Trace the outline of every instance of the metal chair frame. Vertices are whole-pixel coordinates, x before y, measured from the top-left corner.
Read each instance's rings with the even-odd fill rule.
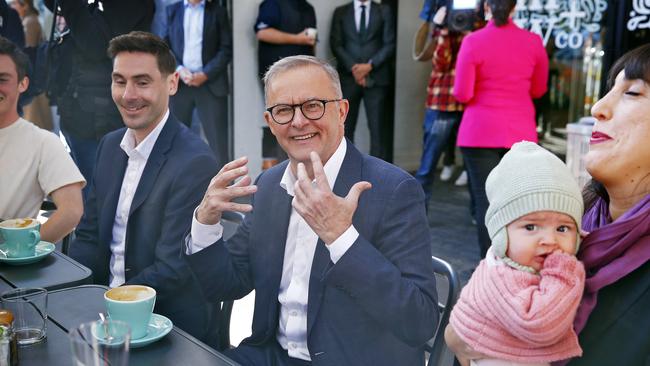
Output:
[[[426,344],[425,349],[429,353],[428,366],[434,366],[439,364],[442,355],[445,348],[444,331],[449,321],[451,311],[459,295],[461,287],[460,281],[458,276],[451,264],[439,258],[432,256],[432,262],[435,273],[445,277],[448,283],[448,289],[445,303],[438,301],[438,309],[440,313],[439,321],[436,326],[436,330],[433,338]]]

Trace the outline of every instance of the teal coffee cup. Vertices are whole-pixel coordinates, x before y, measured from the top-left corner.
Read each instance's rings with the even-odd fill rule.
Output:
[[[129,325],[131,329],[131,339],[135,340],[146,336],[151,316],[154,308],[156,296],[156,291],[151,287],[139,285],[126,285],[113,288],[105,292],[104,297],[108,315],[111,320],[123,321]]]
[[[22,218],[20,219],[11,219],[0,222],[0,244],[4,241],[2,250],[8,258],[22,258],[35,256],[36,246],[40,241],[40,224],[36,219],[30,218]]]

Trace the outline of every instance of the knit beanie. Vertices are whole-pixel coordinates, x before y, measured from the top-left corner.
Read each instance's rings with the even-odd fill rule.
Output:
[[[580,188],[566,165],[556,156],[533,142],[522,141],[513,145],[510,151],[505,154],[498,165],[491,171],[486,181],[486,193],[490,204],[485,217],[485,223],[492,242],[492,252],[510,266],[532,273],[537,273],[533,268],[514,262],[506,256],[508,241],[506,226],[521,217],[537,211],[552,211],[566,214],[573,218],[579,231],[583,212],[583,201]],[[580,242],[580,236],[578,232],[576,246],[577,253]]]

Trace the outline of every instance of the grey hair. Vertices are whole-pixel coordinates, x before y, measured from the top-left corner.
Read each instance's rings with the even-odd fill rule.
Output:
[[[295,56],[291,56],[280,59],[270,66],[263,78],[265,99],[268,103],[270,86],[272,82],[278,75],[290,70],[300,68],[312,66],[317,67],[324,71],[327,75],[331,82],[331,85],[338,99],[342,98],[342,93],[339,75],[335,68],[327,62],[316,57],[304,55],[299,55]]]

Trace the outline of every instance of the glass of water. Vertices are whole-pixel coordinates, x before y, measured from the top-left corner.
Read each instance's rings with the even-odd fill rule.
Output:
[[[28,345],[40,342],[45,339],[47,326],[47,290],[42,288],[20,288],[7,291],[0,295],[0,300],[2,307],[12,312],[14,316],[14,321],[13,326],[18,345]]]
[[[75,328],[69,330],[69,336],[72,350],[73,366],[124,366],[128,365],[128,359],[130,336],[130,328],[127,323],[120,321],[107,319],[84,323]]]

